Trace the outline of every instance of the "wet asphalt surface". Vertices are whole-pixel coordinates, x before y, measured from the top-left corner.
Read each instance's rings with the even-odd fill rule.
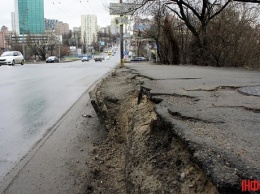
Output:
[[[66,63],[46,64],[26,64],[23,66],[17,65],[13,66],[1,66],[0,69],[0,154],[0,182],[10,170],[20,162],[37,143],[42,139],[44,135],[48,133],[59,120],[86,91],[98,80],[112,69],[116,65],[115,60],[111,60],[100,63],[96,63],[93,61],[83,63],[80,61]]]
[[[259,115],[260,101],[257,95],[245,95],[240,89],[249,86],[251,91],[260,86],[260,71],[254,71],[205,67],[183,66],[161,66],[142,63],[131,63],[126,66],[145,78],[142,88],[156,104],[155,109],[161,119],[172,124],[175,135],[185,141],[193,156],[193,160],[197,162],[223,193],[241,192],[241,179],[260,179],[259,174],[260,170],[259,137],[260,119]],[[67,64],[58,68],[52,68],[45,74],[41,74],[46,67],[44,65],[40,71],[31,71],[28,75],[17,72],[12,74],[8,67],[4,67],[5,73],[0,68],[0,92],[1,108],[0,117],[13,119],[7,121],[0,118],[1,128],[17,129],[8,135],[7,130],[0,130],[6,140],[1,141],[0,154],[7,148],[10,152],[1,158],[1,165],[9,165],[14,166],[20,159],[32,146],[39,139],[54,125],[50,123],[46,125],[45,121],[52,121],[56,124],[55,129],[31,160],[23,167],[18,176],[8,187],[7,194],[22,190],[26,193],[32,193],[36,191],[47,193],[65,193],[79,183],[72,177],[77,177],[71,170],[75,164],[83,164],[81,168],[85,168],[85,164],[80,160],[73,160],[82,153],[85,157],[89,150],[81,151],[85,141],[92,133],[91,129],[86,130],[86,126],[93,125],[96,132],[99,127],[96,115],[93,121],[82,117],[83,113],[94,114],[89,104],[85,104],[88,99],[81,99],[74,111],[68,112],[58,123],[56,122],[89,87],[87,79],[91,77],[96,80],[110,70],[115,64],[96,63],[83,68],[81,61],[74,66]],[[11,111],[6,115],[26,115],[24,116],[7,117],[4,113],[8,110],[8,99],[17,106],[9,105]],[[14,148],[20,150],[17,155],[12,155],[12,149],[7,147],[13,144],[19,145]],[[95,67],[103,73],[89,76],[87,72],[95,72]],[[38,77],[45,78],[46,84],[37,84]],[[27,66],[15,66],[15,68],[23,68],[34,69],[33,65]],[[13,80],[5,81],[5,77],[10,74],[14,76]],[[16,95],[21,93],[22,100],[20,101],[13,96],[14,91]],[[86,73],[81,78],[74,68]],[[33,87],[35,91],[25,95],[22,91],[31,91]],[[55,108],[45,111],[50,103]],[[57,74],[70,75],[59,79]],[[88,112],[78,107],[88,106]],[[52,112],[57,113],[56,117],[47,115]],[[59,93],[48,98],[46,94]],[[35,107],[39,107],[32,113],[27,113]],[[63,103],[67,100],[71,100],[66,107]],[[70,81],[72,74],[78,79]],[[18,85],[23,82],[28,82],[27,86]],[[84,172],[78,167],[78,174]],[[19,107],[26,112],[17,111]],[[41,88],[37,90],[39,85],[46,85]],[[48,92],[44,92],[44,88],[48,88]],[[37,97],[30,97],[32,93]],[[28,115],[27,122],[23,122]],[[81,93],[75,94],[76,91],[81,91]],[[51,165],[55,168],[46,168]],[[51,77],[56,78],[50,82]],[[8,123],[2,128],[4,122]],[[31,128],[27,123],[32,123]],[[58,115],[58,109],[62,109]],[[61,73],[63,69],[66,73]],[[69,83],[65,83],[68,78]],[[25,99],[35,99],[30,101]],[[5,90],[1,89],[7,86]],[[1,148],[6,145],[5,149]],[[40,96],[44,96],[43,100]]]
[[[260,99],[259,95],[260,77],[260,72],[258,71],[227,68],[200,67],[194,66],[170,66],[141,63],[131,63],[126,66],[134,71],[138,74],[146,78],[142,85],[142,89],[156,104],[155,108],[158,115],[166,122],[171,123],[174,135],[186,143],[193,156],[193,160],[201,167],[217,186],[222,193],[237,193],[241,192],[241,179],[260,179],[260,130]]]

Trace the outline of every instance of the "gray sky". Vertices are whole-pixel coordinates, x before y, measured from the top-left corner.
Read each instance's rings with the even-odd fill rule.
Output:
[[[109,3],[119,3],[119,0],[44,0],[44,17],[48,19],[56,19],[65,23],[68,23],[71,30],[74,27],[79,27],[81,24],[81,15],[89,14],[93,14],[97,15],[98,25],[104,27],[110,24],[111,18],[108,11],[107,6],[109,6]],[[11,30],[11,12],[14,12],[15,8],[14,7],[14,0],[1,0],[0,11],[0,29],[4,25],[8,27],[9,30]]]

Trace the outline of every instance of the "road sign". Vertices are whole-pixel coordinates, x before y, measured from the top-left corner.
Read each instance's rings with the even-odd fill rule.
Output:
[[[110,3],[110,15],[132,15],[134,13],[136,5],[132,3]]]
[[[122,17],[117,17],[113,20],[115,20],[115,24],[117,25],[128,24],[129,22],[128,17],[126,16],[120,16]]]

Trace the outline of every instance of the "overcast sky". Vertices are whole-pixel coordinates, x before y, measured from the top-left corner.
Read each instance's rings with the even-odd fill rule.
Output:
[[[78,27],[81,25],[81,15],[92,14],[97,15],[98,25],[104,27],[110,25],[111,17],[107,8],[109,5],[109,3],[119,3],[119,0],[44,0],[44,17],[48,19],[56,19],[65,23],[69,23],[69,28]],[[14,0],[1,0],[0,11],[0,29],[4,25],[8,27],[9,30],[11,30],[11,12],[15,12],[14,4]]]

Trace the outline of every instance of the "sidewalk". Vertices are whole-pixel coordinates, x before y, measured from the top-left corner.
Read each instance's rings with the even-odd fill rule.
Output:
[[[173,66],[155,65],[140,63],[138,64],[130,64],[126,66],[135,71],[139,76],[143,76],[149,79],[142,83],[142,93],[147,94],[152,101],[155,102],[155,110],[158,116],[167,123],[171,123],[173,132],[178,137],[187,145],[192,155],[193,160],[200,166],[223,193],[241,192],[241,183],[242,179],[253,179],[260,180],[260,131],[260,97],[257,92],[260,85],[260,72],[248,70],[190,66]],[[246,94],[238,91],[242,88],[251,86],[254,95],[244,95]]]
[[[128,167],[127,163],[131,163],[131,169],[125,169],[128,177],[132,177],[133,171],[137,170],[142,171],[139,157],[146,155],[149,150],[139,153],[139,149],[143,149],[130,135],[134,136],[140,135],[138,131],[142,130],[143,138],[137,140],[147,144],[152,135],[151,132],[144,130],[144,126],[154,126],[143,117],[143,123],[137,128],[136,123],[142,122],[142,116],[146,117],[145,111],[137,117],[135,115],[145,107],[135,107],[127,107],[121,93],[125,90],[127,85],[137,79],[142,81],[141,90],[138,99],[142,96],[147,95],[148,99],[154,102],[155,110],[157,117],[163,126],[170,128],[167,132],[168,136],[171,140],[166,145],[167,149],[174,149],[168,147],[172,140],[172,135],[183,143],[189,151],[191,155],[191,160],[197,164],[217,188],[220,193],[241,193],[242,186],[241,184],[242,180],[260,180],[260,143],[259,139],[260,135],[260,98],[259,94],[260,78],[260,72],[230,68],[221,68],[190,66],[175,66],[157,65],[146,63],[129,63],[125,66],[134,74],[123,77],[125,83],[116,82],[124,72],[123,70],[118,71],[118,78],[109,78],[98,91],[98,95],[102,94],[99,100],[102,105],[106,104],[108,108],[101,107],[100,112],[105,111],[106,115],[109,110],[112,101],[119,101],[120,107],[125,110],[119,112],[122,114],[129,109],[133,109],[133,112],[128,114],[128,122],[120,125],[126,126],[126,162],[126,168]],[[125,180],[132,183],[125,186],[143,190],[144,183],[138,186],[137,180]],[[158,154],[165,155],[168,153],[158,153],[158,149],[145,163],[151,163]],[[174,155],[170,160],[168,155],[168,160],[164,162],[169,167],[172,165],[170,161],[175,161]],[[163,144],[162,139],[158,136],[158,143]],[[165,188],[159,186],[164,182],[158,183],[157,188]],[[143,182],[148,178],[143,174]],[[116,116],[112,115],[112,119],[118,119]],[[156,161],[156,163],[161,162],[162,158]],[[117,125],[112,125],[112,128],[117,128]],[[167,166],[160,166],[161,170]],[[170,177],[165,177],[165,182]],[[153,173],[153,177],[158,176]],[[189,185],[193,188],[193,183]]]
[[[102,128],[99,123],[95,113],[89,101],[89,97],[87,93],[85,93],[64,116],[17,166],[9,174],[6,178],[4,183],[0,185],[0,193],[13,194],[17,193],[22,194],[38,194],[79,193],[83,193],[87,192],[90,173],[89,161],[91,160],[91,154],[90,154],[95,147],[95,142],[100,141],[106,132]],[[81,115],[88,115],[85,117]]]

